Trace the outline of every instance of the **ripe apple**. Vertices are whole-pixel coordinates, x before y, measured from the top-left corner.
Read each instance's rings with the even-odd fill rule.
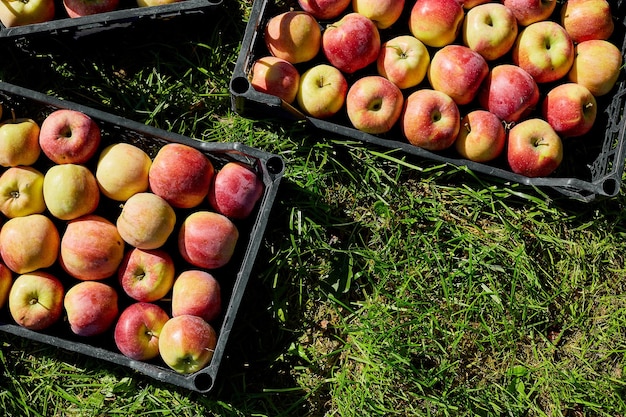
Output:
[[[155,194],[148,192],[133,194],[124,204],[121,212],[116,221],[117,230],[124,241],[134,247],[147,250],[156,249],[164,245],[174,229],[176,221],[176,215],[175,211],[169,203],[163,198]]]
[[[63,5],[66,12],[69,17],[72,18],[87,16],[116,10],[119,4],[119,0],[63,0]]]
[[[575,50],[573,42],[563,27],[554,21],[541,21],[529,25],[520,32],[513,47],[512,53],[513,63],[525,70],[534,78],[537,83],[546,83],[556,81],[566,76],[574,62]]]
[[[556,132],[562,138],[581,136],[587,133],[593,126],[595,122],[597,114],[597,106],[596,99],[587,88],[580,84],[574,83],[563,83],[556,86],[549,90],[544,99],[542,105],[542,116],[553,128]]]
[[[87,115],[77,110],[65,109],[58,109],[49,114],[42,123],[39,138],[39,143],[42,151],[50,160],[57,164],[69,163],[82,164],[88,162],[98,149],[101,139],[101,131],[96,122]]]
[[[428,71],[428,77],[431,87],[435,90],[443,92],[449,96],[459,105],[469,104],[475,97],[483,81],[489,72],[489,67],[486,60],[477,52],[464,45],[451,44],[445,46],[438,50],[433,56]]]
[[[426,88],[411,93],[406,100],[401,118],[401,126],[403,134],[412,145],[433,151],[439,151],[450,147],[455,141],[460,129],[460,114],[458,106],[451,97],[442,92]]]
[[[482,4],[491,2],[491,0],[459,0],[459,1],[465,10],[469,10],[477,6]]]
[[[379,134],[387,132],[393,127],[398,120],[402,112],[404,100],[404,97],[400,89],[393,83],[384,77],[377,75],[371,75],[360,78],[349,88],[346,99],[346,110],[349,120],[355,128],[361,131],[372,134]]]
[[[498,3],[488,3],[475,6],[467,11],[462,28],[463,43],[470,48],[480,54],[488,61],[493,61],[502,57],[510,51],[513,46],[518,35],[518,26],[517,21],[512,11],[502,4]]]
[[[515,125],[509,130],[508,135],[507,158],[509,165],[513,172],[529,177],[544,177],[550,175],[559,166],[562,161],[563,155],[563,147],[561,139],[548,122],[540,118],[529,118]]]
[[[212,358],[217,342],[217,335],[213,327],[203,319],[199,317],[191,315],[182,315],[169,319],[162,328],[159,338],[159,349],[160,355],[165,364],[177,372],[183,374],[190,374],[199,371],[209,364]]]
[[[409,21],[409,32],[428,46],[433,47],[441,47],[453,43],[459,34],[462,27],[462,23],[464,18],[464,11],[461,3],[457,0],[417,0],[411,10]]]
[[[298,70],[295,66],[286,60],[271,56],[266,56],[260,58],[255,61],[251,69],[250,78],[250,82],[252,86],[256,91],[272,95],[277,97],[291,105],[296,99],[301,76]]]
[[[201,317],[207,322],[211,322],[217,318],[221,312],[222,305],[220,284],[211,274],[205,271],[196,269],[182,271],[176,279],[172,289],[172,298],[171,305],[173,317],[189,314]]]
[[[89,214],[69,221],[61,238],[60,253],[59,259],[62,267],[69,275],[80,280],[101,280],[113,276],[116,272],[124,256],[125,245],[115,225],[110,221],[98,215]]]
[[[28,166],[15,166],[9,168],[0,175],[0,212],[9,218],[44,212],[46,208],[43,192],[44,175],[35,168]]]
[[[118,269],[118,279],[123,290],[130,297],[141,302],[153,302],[162,299],[171,289],[174,282],[175,274],[175,266],[172,257],[164,250],[145,250],[134,248],[126,253]]]
[[[429,51],[423,42],[411,35],[399,35],[383,43],[377,61],[377,70],[378,74],[388,79],[402,89],[414,87],[421,83],[426,76],[429,65],[431,60]]]
[[[12,218],[5,222],[0,231],[0,255],[8,268],[19,274],[23,274],[52,266],[56,261],[58,256],[60,241],[58,229],[50,219],[42,214],[32,214],[25,216]]]
[[[96,166],[95,175],[99,188],[103,195],[116,201],[125,201],[135,193],[147,191],[149,186],[148,175],[152,161],[149,155],[139,147],[128,143],[121,142],[110,145],[104,148],[100,154]]]
[[[55,217],[62,220],[70,220],[94,212],[98,206],[100,199],[100,191],[95,177],[91,170],[85,166],[80,164],[66,163],[68,164],[54,165],[49,168],[44,177],[43,184],[43,197],[49,212]]]
[[[9,293],[13,283],[13,273],[4,263],[0,261],[0,310],[4,307],[7,302]]]
[[[200,210],[190,214],[183,220],[178,236],[178,249],[183,258],[192,265],[200,268],[211,269],[219,268],[227,264],[234,253],[239,236],[238,228],[230,219],[218,213]]]
[[[501,2],[513,12],[520,26],[527,26],[533,23],[546,20],[552,15],[556,7],[557,1],[555,0],[504,0]]]
[[[69,288],[66,293],[63,302],[67,315],[67,320],[73,333],[80,336],[92,336],[102,334],[110,328],[118,317],[118,295],[115,289],[109,285],[98,281],[82,281]]]
[[[3,0],[0,4],[0,20],[4,26],[8,28],[13,27],[47,22],[55,18],[55,4],[54,0]]]
[[[27,118],[15,118],[8,119],[0,123],[0,166],[7,167],[22,165],[23,166],[29,166],[35,163],[39,158],[41,151],[39,144],[40,127],[34,120]]]
[[[352,7],[354,11],[367,17],[373,21],[379,29],[386,29],[393,25],[401,16],[405,4],[405,0],[352,0]]]
[[[516,122],[525,117],[533,110],[538,103],[540,96],[538,85],[530,74],[518,66],[511,64],[500,64],[493,67],[481,86],[477,95],[478,101],[482,108],[491,112],[507,123]]]
[[[497,116],[490,112],[482,109],[477,109],[471,111],[462,118],[459,133],[455,142],[455,147],[461,156],[472,161],[483,163],[491,161],[501,155],[504,149],[506,141],[506,131],[502,122]]]
[[[327,20],[336,18],[346,10],[351,3],[351,0],[298,0],[298,4],[304,11],[309,13],[318,20]]]
[[[611,8],[609,2],[605,0],[569,0],[563,4],[560,16],[560,22],[570,36],[574,43],[579,43],[587,40],[596,39],[608,40],[614,30],[614,25]]]
[[[264,185],[261,179],[252,169],[242,163],[234,162],[228,162],[215,174],[213,183],[209,191],[208,198],[211,207],[220,213],[230,218],[237,219],[244,219],[249,216],[263,194],[264,189]]]
[[[18,276],[13,283],[8,296],[8,307],[11,315],[17,324],[31,330],[39,331],[49,327],[60,319],[63,311],[63,302],[65,291],[62,283],[57,277],[49,273],[41,271],[37,271],[24,274]]]
[[[196,148],[180,143],[169,143],[162,147],[155,156],[149,171],[149,185],[152,192],[166,200],[169,204],[176,208],[192,208],[202,203],[208,194],[208,190],[214,174],[214,167],[206,155]]]
[[[303,63],[311,60],[316,57],[320,49],[322,35],[320,26],[314,17],[310,14],[304,11],[291,10],[269,18],[264,33],[264,40],[267,48],[271,55],[285,60],[293,64]]]
[[[138,302],[128,306],[122,311],[117,320],[114,330],[114,340],[117,347],[122,354],[132,359],[140,361],[147,361],[155,358],[159,356],[159,338],[161,330],[165,324],[170,318],[165,310],[156,304],[144,302]]]
[[[597,97],[605,95],[611,91],[616,83],[620,73],[623,61],[623,58],[619,48],[610,42],[605,40],[587,40],[576,45],[574,62],[568,74],[569,81],[578,83],[589,89],[593,95]]]
[[[381,48],[381,40],[379,31],[375,24],[368,18],[356,12],[352,12],[345,15],[337,21],[327,26],[322,36],[322,49],[324,54],[330,63],[341,71],[350,74],[366,67],[376,61]]]
[[[307,115],[318,118],[323,119],[329,118],[339,112],[343,107],[348,88],[348,84],[346,79],[339,69],[327,64],[322,63],[314,66],[308,69],[301,75],[297,93],[296,100],[299,106]]]

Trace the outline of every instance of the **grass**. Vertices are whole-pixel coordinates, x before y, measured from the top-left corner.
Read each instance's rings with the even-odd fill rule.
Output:
[[[257,261],[233,330],[215,389],[207,395],[195,394],[92,359],[0,334],[0,406],[9,416],[119,416],[124,415],[219,416],[622,416],[626,415],[626,217],[624,192],[613,199],[582,204],[546,192],[474,175],[464,169],[430,163],[281,121],[243,118],[231,111],[228,85],[251,1],[224,2],[224,10],[202,25],[178,25],[173,20],[160,31],[135,30],[66,42],[50,39],[3,47],[1,79],[196,138],[212,141],[239,141],[283,156],[287,168]]]

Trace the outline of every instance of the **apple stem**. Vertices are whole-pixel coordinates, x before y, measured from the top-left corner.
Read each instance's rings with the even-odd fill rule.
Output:
[[[12,108],[11,111],[12,120],[15,121],[17,119],[16,115],[15,110],[16,109]]]
[[[591,102],[590,102],[586,104],[585,107],[587,109],[592,107],[595,105]]]

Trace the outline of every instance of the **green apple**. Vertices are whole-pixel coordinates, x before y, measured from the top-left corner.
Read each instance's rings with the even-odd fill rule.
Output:
[[[71,220],[84,215],[92,213],[97,208],[100,198],[100,191],[94,175],[86,166],[78,164],[69,164],[54,165],[48,169],[44,177],[43,184],[43,197],[46,205],[50,213],[55,217],[62,220]]]
[[[342,73],[336,68],[327,64],[318,64],[305,71],[300,78],[296,99],[299,106],[305,113],[313,117],[323,119],[333,116],[343,108],[348,88],[348,84]]]
[[[0,212],[9,218],[17,217],[37,213],[43,213],[46,208],[43,193],[43,187],[44,175],[35,168],[27,166],[17,166],[8,168],[0,177]]]
[[[60,280],[52,274],[40,271],[20,275],[16,278],[11,288],[8,299],[9,310],[13,318],[17,324],[32,330],[43,330],[58,321],[62,315],[63,307],[64,288]]]
[[[183,374],[190,374],[198,371],[204,368],[210,361],[213,356],[214,351],[217,341],[217,336],[215,331],[212,326],[203,319],[197,316],[191,315],[182,315],[169,319],[162,327],[159,338],[159,349],[160,355],[164,362],[171,368],[177,372]]]
[[[139,192],[143,192],[147,190],[149,185],[148,176],[149,171],[152,161],[148,154],[138,147],[131,144],[122,142],[107,146],[100,154],[97,164],[95,174],[98,184],[103,195],[117,201],[125,201],[133,195]]]
[[[34,164],[40,156],[41,152],[39,141],[40,126],[34,120],[27,118],[13,118],[3,121],[0,125],[0,165],[6,167],[22,165],[27,166]]]
[[[46,22],[52,20],[55,15],[55,5],[54,0],[2,0],[0,3],[0,20],[5,27],[13,27]]]

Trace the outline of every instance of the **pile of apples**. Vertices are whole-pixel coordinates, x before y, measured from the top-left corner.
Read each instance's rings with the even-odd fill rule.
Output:
[[[620,49],[611,41],[614,28],[611,6],[607,0],[573,0],[558,2],[554,0],[415,0],[298,0],[299,7],[269,17],[263,29],[263,38],[268,54],[257,58],[251,67],[250,82],[255,90],[277,96],[310,116],[322,119],[344,114],[353,128],[375,135],[385,134],[395,127],[410,144],[432,151],[455,150],[460,157],[482,164],[502,158],[514,173],[530,177],[542,177],[551,175],[563,161],[563,144],[568,138],[584,136],[594,125],[598,111],[596,98],[610,93],[619,78],[623,59]]]
[[[141,147],[125,142],[105,142],[99,124],[83,112],[70,109],[57,109],[48,113],[40,124],[28,117],[16,118],[14,114],[0,124],[0,308],[7,309],[16,324],[35,331],[66,326],[79,340],[112,335],[115,344],[121,353],[134,360],[145,361],[161,358],[164,363],[177,372],[188,374],[204,368],[211,360],[217,340],[214,324],[222,312],[221,283],[212,275],[230,262],[237,247],[239,232],[236,222],[250,216],[264,191],[264,183],[250,167],[235,161],[225,161],[218,169],[207,155],[185,143],[167,142],[151,157]]]

